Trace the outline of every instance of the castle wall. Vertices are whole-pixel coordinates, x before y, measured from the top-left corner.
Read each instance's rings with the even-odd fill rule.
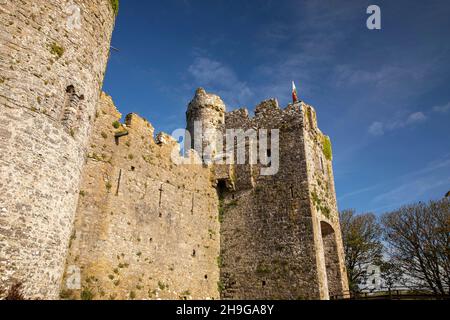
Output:
[[[222,214],[221,237],[221,254],[223,265],[221,271],[222,297],[226,299],[329,299],[329,281],[334,294],[342,293],[346,284],[345,269],[343,265],[343,255],[330,160],[325,159],[322,143],[322,135],[318,129],[315,117],[312,127],[309,122],[310,116],[315,116],[313,109],[303,103],[290,106],[284,110],[280,109],[275,100],[268,100],[257,106],[254,118],[249,118],[247,110],[237,110],[226,115],[226,128],[280,129],[280,170],[275,176],[260,176],[261,165],[237,165],[234,178],[235,188],[227,188],[222,193],[221,210]],[[321,233],[321,222],[331,223],[335,232],[324,240]],[[321,159],[326,170],[320,175],[317,171],[320,167]]]
[[[247,165],[240,172],[247,172],[242,179],[236,169],[236,191],[229,190],[224,193],[224,205],[223,222],[221,227],[223,267],[221,271],[223,286],[222,297],[226,299],[316,299],[320,298],[315,252],[313,226],[307,175],[307,160],[305,156],[302,113],[295,107],[282,111],[275,100],[270,100],[257,107],[255,118],[249,118],[247,112],[241,110],[227,114],[226,122],[227,128],[239,128],[280,129],[280,170],[276,176],[259,176],[260,166],[255,166],[250,173]],[[247,180],[254,179],[254,188]]]
[[[88,159],[83,174],[82,191],[78,206],[62,295],[66,298],[85,298],[93,295],[94,299],[218,299],[219,266],[217,260],[220,250],[220,241],[217,192],[212,185],[211,170],[200,165],[175,165],[170,158],[175,143],[167,135],[160,135],[154,141],[152,125],[136,115],[128,115],[125,127],[116,128],[121,117],[109,96],[102,95],[88,152]],[[77,267],[81,272],[81,290],[69,290],[71,282],[76,276]],[[123,135],[125,131],[129,134],[116,139],[115,134]]]
[[[81,28],[69,30],[66,25],[69,14],[65,12],[68,2],[60,0],[44,1],[21,0],[17,1],[2,1],[0,12],[0,177],[0,288],[6,289],[14,282],[22,282],[25,296],[35,298],[56,298],[58,294],[79,191],[79,183],[85,148],[104,75],[115,16],[109,0],[79,0],[75,1],[81,8],[82,17]]]

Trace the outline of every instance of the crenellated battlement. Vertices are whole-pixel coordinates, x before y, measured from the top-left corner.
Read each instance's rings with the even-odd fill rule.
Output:
[[[257,128],[279,126],[279,129],[287,129],[292,125],[294,128],[299,122],[303,122],[304,126],[313,130],[319,131],[317,124],[317,117],[315,109],[311,106],[303,102],[289,105],[283,109],[279,107],[278,101],[275,99],[270,99],[260,103],[256,108],[253,116],[250,115],[248,109],[244,108],[225,113],[226,128],[239,127],[250,128],[254,127]]]

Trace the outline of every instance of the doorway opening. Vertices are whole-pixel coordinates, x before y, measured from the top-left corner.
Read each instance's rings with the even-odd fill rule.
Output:
[[[323,244],[325,260],[326,272],[328,284],[328,288],[330,297],[341,296],[343,292],[342,283],[342,277],[340,267],[337,242],[335,231],[331,225],[325,222],[321,222],[321,227]]]

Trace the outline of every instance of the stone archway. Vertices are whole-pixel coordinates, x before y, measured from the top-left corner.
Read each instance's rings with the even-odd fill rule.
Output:
[[[337,240],[335,231],[331,225],[327,223],[322,221],[321,224],[321,230],[323,245],[328,286],[329,295],[331,298],[341,296],[343,292],[342,283],[342,277],[338,252]]]

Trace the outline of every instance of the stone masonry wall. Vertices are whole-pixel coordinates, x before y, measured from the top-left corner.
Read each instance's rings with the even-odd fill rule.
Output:
[[[220,242],[217,193],[212,184],[211,170],[200,165],[175,165],[170,158],[175,142],[162,133],[154,141],[152,125],[135,114],[126,117],[126,126],[119,126],[120,115],[114,106],[110,97],[103,95],[98,110],[83,177],[81,192],[66,270],[65,287],[62,293],[63,298],[127,299],[219,299],[218,283],[219,279],[218,257],[220,250]],[[77,268],[80,268],[82,290],[69,290],[72,280],[76,278]]]
[[[235,188],[224,188],[221,193],[222,224],[221,229],[221,277],[222,297],[226,299],[328,299],[331,294],[341,294],[347,288],[343,255],[332,172],[331,159],[326,159],[323,144],[323,136],[318,129],[314,109],[303,103],[292,105],[283,110],[279,108],[276,100],[269,100],[262,103],[256,108],[255,118],[250,118],[246,110],[237,110],[226,115],[226,128],[280,129],[280,170],[275,176],[260,176],[261,166],[237,165],[234,178]],[[321,225],[324,225],[323,239]]]
[[[191,144],[186,146],[186,149],[192,149],[196,151],[205,162],[209,161],[208,157],[215,156],[217,152],[218,146],[216,145],[217,137],[216,129],[220,133],[224,127],[226,107],[221,98],[215,95],[206,93],[205,89],[199,88],[196,93],[193,99],[190,103],[186,114],[187,122],[187,130],[191,135]],[[212,153],[205,158],[204,149],[210,146]],[[202,130],[202,134],[197,134],[196,130]],[[197,124],[200,128],[195,128]]]
[[[348,292],[348,283],[346,273],[344,253],[337,205],[332,162],[332,151],[330,138],[324,135],[318,127],[316,113],[314,108],[302,102],[302,110],[305,121],[303,136],[305,136],[305,148],[308,166],[308,182],[312,207],[313,222],[317,255],[317,261],[321,290],[324,297],[342,296],[344,292]]]
[[[254,180],[254,188],[248,181],[248,166],[240,170],[236,170],[236,190],[228,190],[223,193],[223,222],[221,228],[221,234],[223,267],[221,271],[223,289],[222,297],[226,299],[317,299],[321,298],[318,282],[312,216],[307,175],[307,160],[305,156],[305,139],[302,133],[304,122],[298,106],[292,106],[282,111],[275,100],[269,100],[257,107],[255,117],[250,119],[246,110],[240,110],[227,114],[226,123],[227,128],[239,128],[280,129],[280,170],[276,176],[260,176],[258,167],[252,169],[251,174]],[[240,178],[243,172],[245,179]]]
[[[81,8],[81,27],[72,30],[67,28],[68,14],[66,10],[69,2],[64,0],[33,1],[29,0],[8,0],[0,3],[0,197],[0,289],[5,289],[15,282],[22,282],[25,296],[32,298],[57,298],[59,291],[79,190],[79,182],[86,146],[98,99],[108,58],[110,41],[115,18],[110,0],[76,0],[72,2]]]

